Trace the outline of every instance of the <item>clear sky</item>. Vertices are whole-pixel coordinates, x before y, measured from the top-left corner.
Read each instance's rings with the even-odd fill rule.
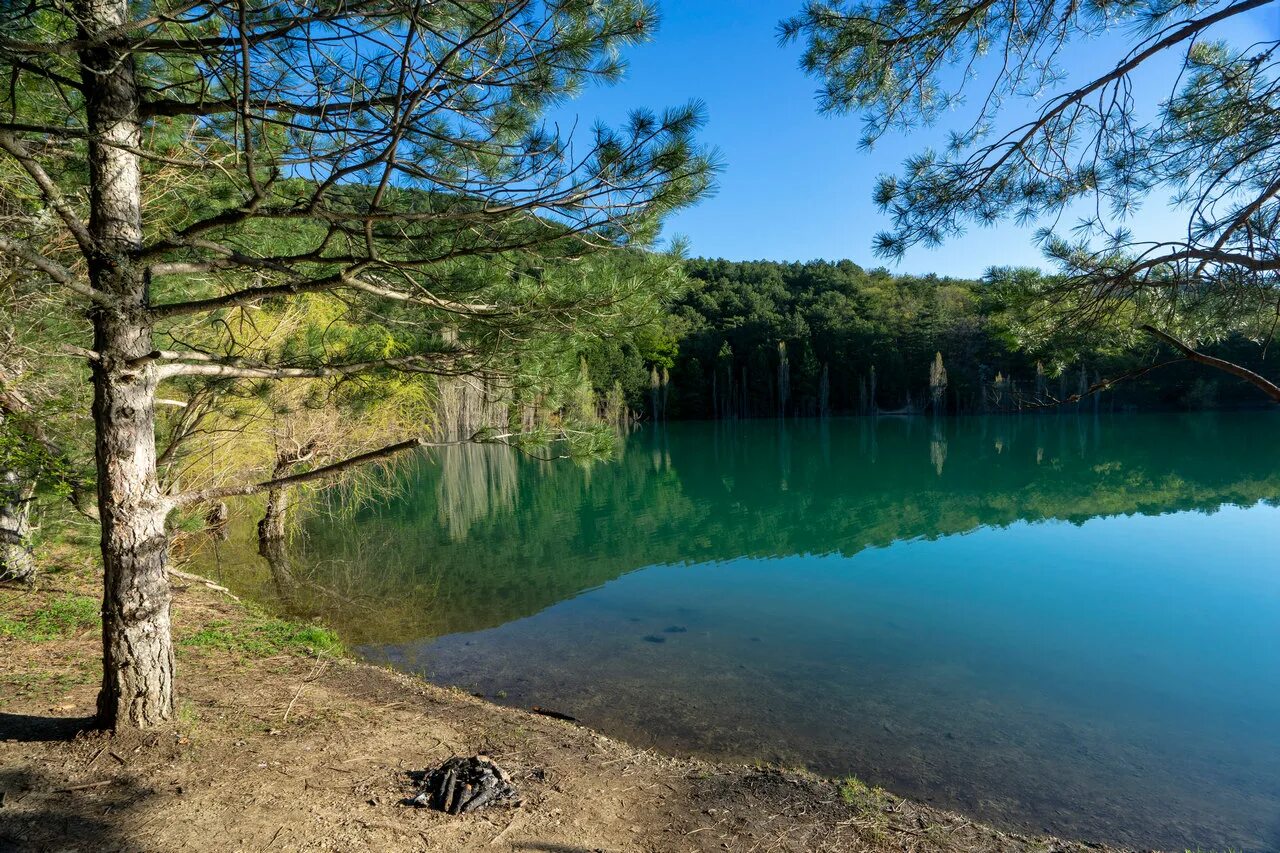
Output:
[[[661,24],[654,41],[628,51],[628,77],[616,86],[590,89],[557,115],[563,120],[620,122],[631,107],[644,106],[657,110],[693,99],[705,101],[710,122],[700,138],[719,149],[725,166],[717,196],[671,218],[666,233],[689,238],[691,254],[732,259],[808,260],[849,258],[866,267],[885,266],[900,272],[976,276],[992,265],[1043,265],[1041,254],[1031,241],[1032,228],[1005,223],[993,228],[977,228],[937,249],[915,248],[896,266],[877,257],[871,251],[872,236],[889,224],[870,199],[876,176],[897,171],[903,158],[943,139],[946,126],[885,138],[871,153],[857,147],[861,124],[857,116],[818,116],[815,107],[816,82],[799,71],[800,45],[778,46],[775,24],[801,7],[801,0],[664,0]],[[1162,199],[1152,199],[1143,210],[1139,231],[1166,230],[1186,223],[1168,212]],[[1077,54],[1085,72],[1098,56],[1113,62],[1118,51],[1093,45]],[[1171,81],[1172,65],[1147,71],[1149,77]],[[1252,35],[1262,26],[1275,30],[1274,12],[1266,22],[1251,21]]]

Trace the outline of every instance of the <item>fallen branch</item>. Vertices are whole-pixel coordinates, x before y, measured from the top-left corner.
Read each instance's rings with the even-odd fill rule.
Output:
[[[53,793],[69,793],[77,791],[99,787],[111,784],[115,781],[113,778],[100,781],[75,785],[58,789]]]
[[[317,679],[323,672],[327,665],[327,661],[321,660],[319,655],[317,655],[317,663],[311,674],[302,681],[292,699],[288,705],[282,719],[282,725],[287,724],[290,715],[297,701],[300,697],[306,685]]]
[[[533,706],[528,710],[532,713],[554,719],[575,723],[580,722],[577,718],[561,712],[537,706]]]
[[[213,591],[221,593],[238,602],[241,600],[227,588],[201,576],[172,568],[168,568],[167,571],[169,575],[191,582],[202,584]]]

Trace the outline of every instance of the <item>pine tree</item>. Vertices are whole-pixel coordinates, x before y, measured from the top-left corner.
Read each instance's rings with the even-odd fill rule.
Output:
[[[91,375],[104,582],[101,724],[109,728],[158,727],[174,717],[174,652],[170,627],[166,521],[173,510],[339,474],[355,465],[423,445],[423,434],[286,478],[183,491],[161,479],[157,462],[157,392],[163,384],[188,397],[213,383],[271,383],[408,372],[433,376],[483,372],[511,341],[573,327],[626,303],[627,284],[569,262],[606,249],[642,249],[653,241],[664,215],[699,198],[709,186],[716,164],[693,140],[703,118],[697,105],[631,115],[622,128],[596,127],[575,141],[543,128],[543,112],[590,83],[618,79],[621,48],[647,37],[653,10],[640,0],[565,0],[553,3],[323,3],[306,6],[213,2],[178,13],[126,0],[34,1],[0,6],[0,115],[0,158],[20,176],[21,197],[35,199],[0,234],[0,253],[63,292],[69,317],[88,317],[92,340],[79,350]],[[334,350],[306,334],[235,352],[189,346],[191,331],[229,323],[250,307],[341,305],[351,345]],[[390,314],[398,334],[361,335]],[[46,239],[36,226],[53,221],[59,233]]]
[[[874,200],[891,218],[891,228],[875,237],[876,252],[897,259],[914,246],[931,246],[961,236],[969,225],[1013,221],[1069,222],[1077,227],[1068,235],[1044,228],[1036,238],[1062,275],[1032,283],[1030,310],[1056,332],[1067,326],[1129,341],[1145,332],[1187,359],[1232,373],[1280,403],[1280,384],[1233,362],[1202,353],[1197,346],[1237,332],[1265,344],[1273,338],[1280,270],[1280,146],[1274,145],[1280,118],[1280,72],[1274,37],[1228,41],[1234,26],[1247,33],[1270,27],[1271,0],[1138,0],[1134,2],[1054,0],[977,4],[964,0],[812,0],[782,26],[783,38],[804,41],[803,68],[821,81],[819,108],[827,112],[857,111],[864,121],[863,143],[869,146],[891,131],[925,126],[954,114],[961,97],[978,108],[952,131],[946,150],[907,157],[901,175],[882,177],[874,189]],[[1129,224],[1152,193],[1167,193],[1187,224],[1153,240],[1136,238]],[[1106,38],[1114,58],[1096,57],[1083,81],[1062,63],[1068,47]],[[1143,88],[1152,68],[1164,60],[1175,66],[1159,76],[1173,82],[1173,90]],[[1009,99],[1025,100],[1032,113],[1009,123]],[[1075,206],[1097,211],[1081,223],[1067,213]]]

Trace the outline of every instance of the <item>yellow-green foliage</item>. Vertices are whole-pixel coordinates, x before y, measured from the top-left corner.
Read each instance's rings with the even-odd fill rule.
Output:
[[[224,388],[208,405],[198,438],[187,442],[175,459],[172,474],[180,475],[185,488],[208,486],[272,473],[278,451],[315,445],[308,461],[296,470],[322,465],[427,431],[433,417],[434,381],[425,375],[387,371],[357,378],[292,380],[288,382],[242,381]],[[351,324],[339,299],[325,295],[315,295],[294,301],[288,308],[266,308],[251,313],[238,310],[221,322],[185,332],[197,336],[202,347],[257,361],[297,363],[383,358],[408,352],[413,342],[401,342],[389,331],[375,323]],[[170,413],[171,428],[179,427],[183,412]]]

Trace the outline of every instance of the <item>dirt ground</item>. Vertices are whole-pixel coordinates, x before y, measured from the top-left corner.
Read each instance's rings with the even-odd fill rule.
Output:
[[[720,765],[641,751],[569,722],[499,706],[314,648],[296,637],[277,642],[279,629],[259,629],[265,616],[195,582],[174,582],[180,694],[178,721],[172,730],[112,737],[86,729],[96,693],[98,633],[82,607],[94,591],[92,572],[84,569],[49,575],[37,589],[0,586],[0,851],[363,850],[388,851],[869,851],[1105,851],[1099,846],[1009,834],[863,786],[769,768]],[[417,792],[411,775],[455,755],[488,754],[514,778],[522,802],[453,817],[406,803]]]

